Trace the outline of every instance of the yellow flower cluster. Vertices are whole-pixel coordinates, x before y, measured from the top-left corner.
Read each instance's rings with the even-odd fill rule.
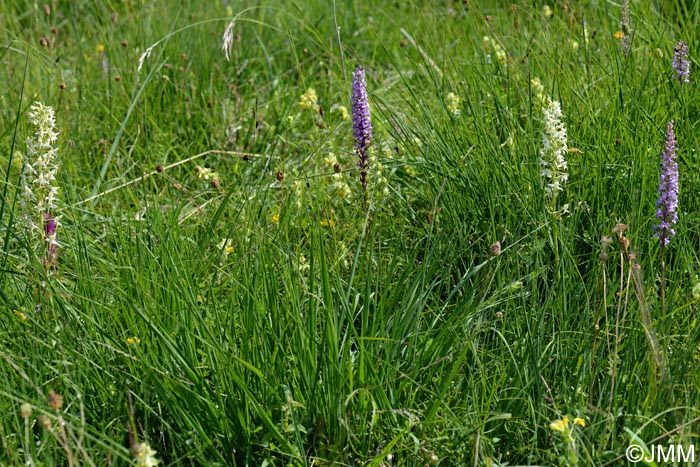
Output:
[[[346,199],[351,193],[350,187],[348,185],[345,181],[341,166],[337,161],[336,156],[331,151],[324,160],[324,165],[327,170],[335,172],[331,176],[332,181],[331,188],[336,195]]]
[[[160,464],[160,460],[155,457],[156,451],[151,448],[146,442],[137,444],[132,447],[132,452],[134,455],[136,461],[136,465],[140,467],[155,467]]]
[[[314,88],[308,88],[306,92],[302,95],[300,100],[299,105],[302,109],[313,110],[318,110],[318,99]]]
[[[220,177],[218,173],[206,167],[197,166],[195,169],[197,171],[199,179],[210,180],[220,180]]]
[[[531,81],[532,88],[533,102],[538,110],[548,105],[547,98],[544,92],[544,87],[541,82],[539,78],[535,77]]]
[[[461,98],[453,93],[451,92],[446,95],[446,106],[449,112],[455,117],[460,116],[461,112],[459,107],[461,102]]]
[[[487,52],[493,51],[499,63],[504,64],[507,60],[507,55],[505,51],[497,41],[492,38],[488,36],[483,37],[484,46]],[[487,55],[487,59],[490,60],[490,55]]]
[[[554,431],[556,431],[564,434],[568,433],[573,426],[578,425],[585,428],[585,420],[581,418],[574,418],[572,422],[566,415],[562,419],[554,421],[550,423],[550,428]]]
[[[127,344],[130,345],[136,345],[140,344],[140,340],[138,337],[134,336],[126,339]]]

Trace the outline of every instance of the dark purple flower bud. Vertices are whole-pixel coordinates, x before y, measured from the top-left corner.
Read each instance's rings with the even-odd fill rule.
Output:
[[[49,214],[44,215],[44,230],[46,242],[48,243],[48,256],[47,261],[49,265],[55,262],[58,252],[58,243],[56,239],[56,235],[57,225],[56,220]]]
[[[660,184],[658,189],[659,195],[656,204],[657,211],[656,216],[660,223],[655,228],[655,235],[660,241],[663,248],[670,242],[670,238],[675,235],[675,231],[671,226],[677,222],[678,196],[678,166],[676,160],[676,142],[673,127],[674,123],[672,119],[668,124],[667,128],[665,149],[661,157],[662,164],[661,165]]]
[[[367,185],[366,174],[369,167],[369,161],[367,153],[367,149],[370,143],[372,136],[372,129],[369,105],[365,81],[365,74],[361,65],[358,65],[357,69],[352,75],[353,80],[352,87],[352,103],[353,133],[355,149],[359,159],[358,164],[363,191],[366,191]]]
[[[44,223],[44,228],[46,237],[52,237],[56,235],[56,221],[51,215],[47,214],[44,219],[45,225]]]
[[[677,75],[677,78],[680,83],[688,83],[690,70],[689,69],[690,64],[688,58],[688,44],[683,41],[679,41],[674,47],[674,56],[672,66]]]

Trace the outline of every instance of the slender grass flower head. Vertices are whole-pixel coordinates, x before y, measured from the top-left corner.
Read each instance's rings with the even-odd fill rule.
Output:
[[[224,52],[226,60],[229,61],[230,59],[230,55],[232,47],[234,40],[234,36],[233,32],[235,25],[235,20],[231,20],[227,26],[224,32],[222,42],[222,49]]]
[[[674,131],[674,122],[672,119],[667,125],[665,149],[661,157],[661,163],[660,184],[658,190],[659,196],[656,203],[657,210],[656,214],[659,224],[655,226],[655,232],[654,236],[660,240],[662,247],[668,245],[671,237],[675,236],[676,232],[671,226],[677,222],[678,198],[678,166],[676,160],[676,143]]]
[[[369,166],[368,147],[372,138],[372,128],[369,104],[365,80],[365,73],[361,65],[358,65],[357,69],[352,75],[352,106],[353,128],[353,134],[355,146],[355,150],[359,158],[358,165],[360,169],[360,179],[364,192],[367,188],[367,181],[366,177]]]
[[[679,41],[674,47],[674,56],[672,66],[678,80],[681,84],[689,82],[690,67],[690,63],[688,59],[688,44],[683,41]]]

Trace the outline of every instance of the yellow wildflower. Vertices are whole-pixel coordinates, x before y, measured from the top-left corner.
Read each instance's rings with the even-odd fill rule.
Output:
[[[696,282],[694,285],[692,289],[692,293],[693,297],[697,300],[700,300],[700,281],[696,275],[696,279],[695,277]]]
[[[547,103],[547,99],[544,92],[544,87],[541,82],[539,78],[536,77],[531,80],[532,90],[532,94],[535,98],[534,100],[537,105],[536,107],[546,107]]]
[[[134,336],[133,337],[129,337],[126,341],[128,345],[136,345],[140,344],[140,340],[138,337]]]
[[[557,420],[553,422],[550,423],[550,427],[552,430],[564,433],[566,432],[568,428],[569,420],[567,416],[564,416],[563,419]]]
[[[451,92],[446,95],[446,106],[448,110],[453,116],[458,117],[461,113],[459,106],[461,101],[460,97]]]
[[[335,222],[333,219],[327,218],[329,219],[323,219],[320,224],[323,227],[335,227]]]
[[[545,4],[543,8],[543,13],[545,17],[550,18],[554,13],[551,7],[550,6]]]
[[[146,442],[139,444],[132,447],[132,451],[136,459],[136,465],[140,467],[155,467],[159,465],[160,461],[155,457],[156,451],[151,448]]]
[[[299,106],[304,109],[313,110],[318,110],[318,100],[315,89],[309,87],[306,92],[302,95],[299,104]]]
[[[575,425],[579,425],[582,427],[586,427],[585,420],[581,418],[578,418],[578,417],[573,420],[573,424]]]
[[[280,216],[279,213],[274,213],[271,218],[271,222],[277,224],[275,223],[279,223]]]
[[[349,114],[347,109],[344,105],[335,104],[330,108],[331,112],[336,112],[340,114],[342,120],[348,120],[349,118]]]
[[[497,41],[492,38],[488,36],[483,36],[483,43],[486,51],[489,52],[493,51],[499,63],[505,63],[507,60],[507,55],[505,51]],[[490,54],[487,54],[487,60],[490,64]]]
[[[26,315],[24,313],[20,312],[17,310],[13,310],[13,314],[21,320],[23,320],[22,321],[26,319]]]
[[[99,43],[96,47],[97,52],[101,53],[104,52],[105,48],[105,46],[103,44]]]
[[[618,31],[616,32],[615,32],[613,37],[618,40],[624,39],[625,35],[622,31]]]
[[[225,255],[228,255],[234,251],[234,250],[231,239],[227,239],[225,238],[218,244],[217,249],[222,250]]]
[[[206,167],[196,166],[195,170],[198,174],[198,178],[206,180],[220,180],[220,177],[218,173]]]

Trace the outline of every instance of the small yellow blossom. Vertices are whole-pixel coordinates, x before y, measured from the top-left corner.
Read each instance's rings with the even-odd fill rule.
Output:
[[[446,95],[446,106],[449,112],[453,114],[453,116],[458,117],[461,113],[459,106],[461,101],[460,97],[451,92]]]
[[[556,431],[568,436],[571,432],[571,427],[577,425],[584,427],[586,426],[585,419],[578,417],[574,418],[572,422],[566,415],[562,419],[551,422],[549,426],[554,431]]]
[[[213,171],[210,169],[206,167],[199,167],[198,165],[199,169],[198,170],[196,169],[198,173],[198,177],[199,179],[210,180],[219,180],[220,178],[217,172]]]
[[[323,227],[335,227],[336,224],[334,220],[329,218],[327,219],[323,219],[320,224]]]
[[[318,110],[318,100],[315,89],[309,87],[306,92],[302,95],[299,104],[299,106],[304,109],[311,110]]]
[[[618,31],[616,32],[615,32],[613,37],[618,40],[624,39],[625,35],[622,31]]]
[[[550,18],[554,13],[552,9],[549,5],[545,4],[543,8],[543,13],[545,17]]]
[[[696,279],[696,282],[693,287],[692,290],[693,299],[700,300],[700,281],[696,275],[695,281]]]
[[[140,340],[137,336],[133,336],[126,339],[127,344],[130,345],[136,345],[140,344]]]
[[[344,199],[351,195],[351,190],[349,186],[342,180],[337,180],[332,184],[332,188],[335,190],[335,194],[339,196]],[[342,174],[334,174],[335,177]]]
[[[544,87],[541,82],[539,78],[536,77],[531,80],[533,100],[538,108],[545,107],[547,104],[547,100],[544,91]]]
[[[569,420],[567,416],[564,416],[563,419],[557,420],[550,423],[550,427],[552,430],[564,433],[566,432],[568,428]]]
[[[271,218],[271,222],[276,224],[279,223],[280,216],[279,213],[274,213]]]
[[[21,320],[23,321],[26,319],[26,315],[23,313],[17,310],[13,310],[13,314]]]
[[[507,55],[505,51],[497,41],[492,38],[488,36],[483,37],[484,46],[487,52],[493,51],[499,63],[504,64],[507,60]],[[490,61],[490,55],[487,55],[487,60]]]
[[[140,467],[155,467],[160,464],[160,460],[156,459],[156,451],[151,448],[146,442],[138,444],[132,447],[132,451],[136,460],[136,465]]]
[[[96,47],[97,52],[101,53],[104,52],[105,48],[105,46],[103,44],[99,43]]]
[[[335,164],[337,163],[337,159],[334,153],[330,151],[326,157],[324,157],[323,163],[330,169],[332,169]]]
[[[348,120],[349,118],[349,114],[347,109],[344,105],[335,104],[330,108],[331,112],[336,112],[340,114],[342,120]]]
[[[221,251],[226,255],[228,255],[234,251],[233,245],[231,239],[227,239],[225,238],[218,244],[217,248]]]

